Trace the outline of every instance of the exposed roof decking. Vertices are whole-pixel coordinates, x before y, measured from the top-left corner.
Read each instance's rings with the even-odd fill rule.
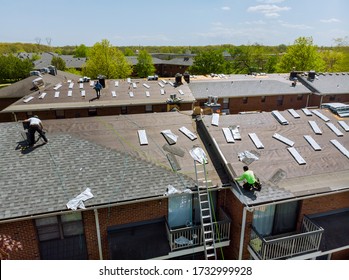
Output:
[[[38,91],[30,95],[35,98],[27,104],[20,100],[3,110],[3,112],[14,112],[40,110],[83,108],[97,108],[102,107],[125,106],[153,104],[165,104],[171,95],[176,94],[177,98],[182,98],[180,102],[191,103],[196,101],[186,83],[176,87],[166,83],[163,88],[159,87],[158,81],[147,81],[140,79],[131,81],[137,84],[137,88],[133,88],[132,84],[124,80],[119,80],[118,86],[115,86],[115,80],[105,80],[106,87],[101,90],[101,99],[88,102],[97,96],[90,83],[83,83],[83,88],[80,88],[77,80],[72,81],[74,84],[73,88],[69,88],[70,84],[69,80],[59,83],[62,85],[58,90],[54,90],[55,84],[45,89],[46,97],[40,100]],[[55,98],[55,91],[60,91],[59,97]],[[82,97],[81,92],[83,89],[85,92],[85,97]],[[143,87],[143,83],[147,84],[150,88]],[[129,92],[133,92],[134,97],[130,97]],[[164,89],[164,94],[161,94],[160,89]],[[71,91],[71,96],[67,96],[69,91]],[[150,95],[145,95],[147,90]],[[114,91],[116,96],[112,95]],[[164,80],[170,81],[168,78]],[[183,94],[178,91],[181,90]]]
[[[44,123],[50,143],[39,147],[28,153],[21,154],[21,150],[16,150],[17,143],[23,140],[21,135],[22,125],[18,123],[1,123],[0,143],[2,148],[0,154],[1,167],[0,180],[0,220],[67,210],[66,203],[89,187],[95,197],[85,202],[86,207],[96,205],[137,200],[152,197],[163,196],[169,183],[181,191],[194,186],[195,174],[193,160],[188,151],[195,145],[203,146],[199,139],[192,141],[178,130],[183,125],[194,132],[195,130],[191,116],[173,112],[135,115],[54,120],[46,120]],[[182,149],[185,156],[175,156],[181,168],[177,173],[173,172],[166,156],[168,152],[163,147],[167,142],[159,132],[165,129],[170,129],[179,136],[177,144],[170,146],[171,149]],[[207,167],[210,179],[216,184],[221,184],[218,176],[209,160]],[[149,144],[140,146],[137,132],[140,128],[146,130]]]
[[[317,116],[306,116],[300,113],[300,118],[296,119],[290,118],[289,126],[281,126],[270,113],[259,113],[261,114],[238,115],[231,115],[221,116],[219,127],[211,126],[211,116],[204,116],[203,120],[211,136],[216,140],[221,151],[236,173],[239,175],[243,172],[242,168],[245,164],[238,159],[238,153],[245,151],[256,151],[260,156],[258,160],[251,163],[250,167],[264,184],[262,191],[254,196],[247,198],[248,203],[254,204],[268,202],[305,195],[310,195],[330,191],[334,191],[342,189],[349,189],[349,159],[338,151],[329,140],[336,139],[345,147],[349,149],[349,133],[344,131],[344,137],[337,137],[324,122],[319,120]],[[280,133],[294,142],[294,146],[307,163],[300,166],[288,151],[287,145],[272,138],[274,133]],[[234,143],[227,143],[221,128],[239,124],[242,140]],[[264,149],[257,150],[247,133],[256,133],[264,145]],[[323,135],[315,135],[308,123],[308,120],[316,120],[323,132]],[[322,151],[315,151],[308,142],[304,139],[304,135],[311,135],[316,142],[321,146]],[[323,114],[330,118],[333,123],[337,123],[337,118],[330,111],[320,110]],[[344,121],[349,122],[348,117]]]

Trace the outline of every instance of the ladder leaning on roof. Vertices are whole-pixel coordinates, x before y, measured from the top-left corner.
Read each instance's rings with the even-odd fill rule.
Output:
[[[209,183],[212,181],[207,180],[205,162],[201,163],[194,161],[195,170],[197,186],[198,196],[200,211],[201,229],[205,255],[205,259],[217,259],[215,244],[215,235],[211,212],[212,212],[210,200],[210,195],[208,191]]]

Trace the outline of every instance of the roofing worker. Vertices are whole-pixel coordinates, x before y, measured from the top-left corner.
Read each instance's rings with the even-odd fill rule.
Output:
[[[97,81],[94,86],[95,92],[96,90],[97,98],[98,100],[100,97],[100,92],[103,86],[102,85],[99,81]]]
[[[251,170],[249,170],[248,166],[244,166],[243,168],[244,172],[240,177],[236,178],[234,178],[235,181],[239,181],[246,180],[246,183],[243,184],[243,188],[246,190],[253,190],[255,189],[259,191],[261,190],[261,188],[260,184],[255,176],[253,171]]]
[[[48,139],[46,137],[44,131],[43,133],[43,128],[41,120],[39,119],[37,115],[34,115],[34,116],[27,119],[22,122],[29,122],[28,134],[28,138],[29,146],[32,147],[35,143],[35,132],[38,132],[45,142],[46,144],[48,141]]]

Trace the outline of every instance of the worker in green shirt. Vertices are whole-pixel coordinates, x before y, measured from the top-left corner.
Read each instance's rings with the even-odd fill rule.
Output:
[[[255,176],[253,171],[251,170],[249,170],[248,166],[244,166],[243,168],[244,172],[240,177],[236,178],[233,179],[236,181],[241,181],[245,180],[247,181],[243,184],[243,188],[246,190],[255,190],[260,191],[261,187],[261,186],[258,180]]]

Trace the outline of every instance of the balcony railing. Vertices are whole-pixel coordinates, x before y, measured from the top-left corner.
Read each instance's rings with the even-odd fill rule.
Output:
[[[266,260],[277,259],[286,259],[290,257],[304,254],[317,251],[319,250],[319,248],[322,236],[324,230],[320,227],[315,224],[306,217],[304,217],[302,223],[300,232],[289,236],[276,238],[270,237],[264,237],[259,234],[256,229],[252,225],[251,235],[250,246],[260,259]]]
[[[172,251],[189,248],[193,248],[199,246],[203,246],[203,238],[202,229],[200,225],[187,227],[183,228],[174,229],[170,229],[168,223],[166,222],[167,233],[170,247]],[[220,216],[224,218],[220,221],[218,221],[213,223],[213,227],[215,232],[215,239],[216,245],[219,245],[219,242],[226,241],[230,239],[230,229],[231,221],[227,215],[226,215],[222,209],[220,209]]]

